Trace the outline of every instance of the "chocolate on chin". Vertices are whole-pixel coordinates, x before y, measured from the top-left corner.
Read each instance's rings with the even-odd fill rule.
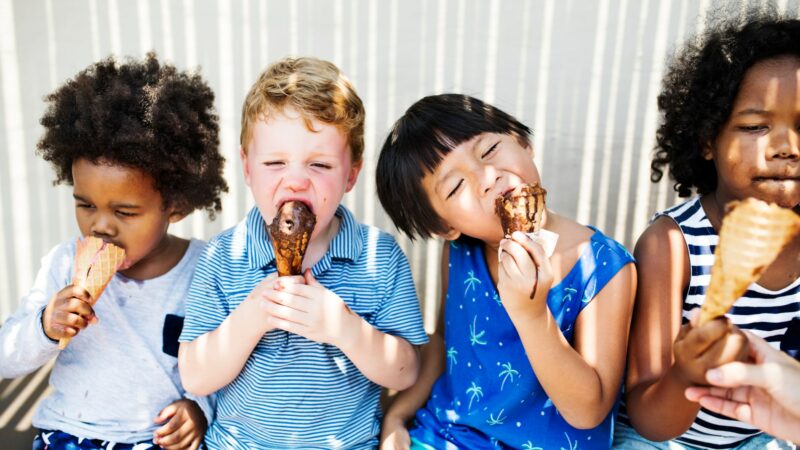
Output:
[[[542,223],[542,218],[545,207],[546,190],[537,184],[522,184],[517,186],[512,190],[496,198],[495,203],[495,212],[500,217],[504,235],[510,235],[515,231],[520,231],[526,233],[536,233],[540,231]]]
[[[268,228],[270,234],[275,255],[277,269],[279,276],[296,275],[302,275],[302,262],[312,233],[316,223],[316,218],[307,205],[299,201],[287,201],[280,207],[278,212]]]

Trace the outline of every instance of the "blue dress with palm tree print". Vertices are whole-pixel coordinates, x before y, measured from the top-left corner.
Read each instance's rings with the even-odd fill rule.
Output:
[[[428,403],[416,413],[415,425],[409,433],[416,441],[440,449],[512,449],[569,450],[610,448],[615,407],[598,427],[581,431],[569,425],[560,415],[542,388],[531,367],[517,332],[503,306],[485,263],[482,242],[469,238],[462,238],[450,244],[449,280],[445,317],[446,370],[434,385]],[[565,337],[572,344],[575,322],[579,313],[626,264],[633,262],[633,257],[618,243],[595,229],[594,233],[575,265],[561,282],[549,290],[547,304]]]

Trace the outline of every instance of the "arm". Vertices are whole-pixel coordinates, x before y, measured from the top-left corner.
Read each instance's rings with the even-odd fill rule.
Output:
[[[381,438],[382,448],[400,448],[405,438],[405,445],[408,445],[408,434],[405,425],[425,403],[429,397],[434,383],[445,370],[444,318],[448,281],[449,243],[446,241],[442,252],[441,275],[442,279],[439,315],[435,332],[430,338],[429,343],[422,347],[421,364],[419,378],[413,386],[397,394],[388,408],[383,421]]]
[[[574,349],[562,333],[555,319],[547,307],[546,300],[552,281],[552,270],[542,247],[523,234],[514,234],[513,242],[508,240],[501,245],[504,253],[501,257],[498,287],[502,301],[519,334],[530,363],[543,388],[564,419],[576,428],[588,429],[595,427],[605,419],[617,399],[625,364],[625,353],[636,285],[634,264],[627,264],[618,272],[579,315],[575,325],[575,344]],[[530,300],[531,280],[535,280],[536,289],[534,299]]]
[[[631,422],[637,431],[646,438],[659,441],[671,439],[683,434],[693,423],[700,408],[700,404],[687,400],[683,393],[688,386],[705,383],[705,370],[736,358],[744,344],[724,320],[716,320],[694,330],[690,325],[681,326],[684,293],[689,283],[690,267],[685,241],[677,225],[670,218],[659,218],[643,233],[636,246],[635,255],[639,264],[639,287],[629,350],[626,402]]]
[[[194,395],[205,396],[213,393],[225,386],[238,376],[250,355],[262,336],[272,328],[269,315],[261,305],[263,292],[272,286],[277,278],[277,274],[272,274],[263,280],[233,312],[214,330],[204,334],[190,342],[182,342],[179,351],[179,368],[182,382],[186,390]]]
[[[43,258],[41,267],[29,292],[22,300],[19,308],[0,328],[0,367],[0,378],[14,378],[33,372],[58,354],[58,339],[62,335],[46,336],[43,320],[44,311],[48,304],[54,301],[57,293],[66,289],[70,275],[72,256],[65,245],[60,245]],[[59,330],[66,333],[66,328]]]

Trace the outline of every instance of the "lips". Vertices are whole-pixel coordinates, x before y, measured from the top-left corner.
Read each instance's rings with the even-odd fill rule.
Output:
[[[296,197],[289,197],[281,199],[277,203],[275,209],[279,211],[284,204],[289,201],[296,201],[304,203],[309,209],[312,213],[316,214],[313,206],[311,202],[307,199]]]

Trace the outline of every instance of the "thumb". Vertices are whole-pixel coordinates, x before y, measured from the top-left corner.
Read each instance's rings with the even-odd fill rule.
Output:
[[[174,403],[169,405],[160,411],[158,415],[153,422],[157,423],[162,423],[170,418],[176,414],[177,408]]]
[[[312,286],[321,286],[321,285],[314,277],[311,271],[311,269],[307,268],[304,273],[304,277],[307,285]]]
[[[709,382],[717,386],[724,387],[736,387],[744,385],[748,385],[765,388],[769,386],[771,377],[777,375],[772,372],[776,369],[769,364],[762,364],[756,365],[737,362],[731,362],[710,370],[707,372],[706,377]],[[779,379],[780,375],[777,373]]]

